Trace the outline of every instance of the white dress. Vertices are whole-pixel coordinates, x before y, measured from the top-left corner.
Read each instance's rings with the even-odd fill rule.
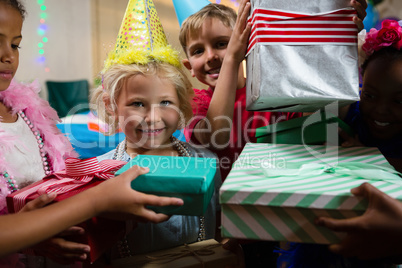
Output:
[[[41,180],[45,175],[41,156],[36,138],[28,126],[19,115],[17,121],[13,123],[0,123],[1,128],[0,137],[5,134],[15,137],[15,139],[8,142],[8,147],[13,146],[14,150],[9,151],[5,160],[10,167],[14,170],[17,170],[19,174],[15,174],[14,180],[15,179],[20,189],[34,182]]]

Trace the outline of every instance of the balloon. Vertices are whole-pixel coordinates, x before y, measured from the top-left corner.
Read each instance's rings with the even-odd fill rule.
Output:
[[[379,15],[375,7],[369,2],[368,1],[368,6],[366,10],[367,14],[364,20],[363,19],[364,29],[366,29],[366,31],[368,31],[372,28],[374,28],[377,23],[379,19]]]

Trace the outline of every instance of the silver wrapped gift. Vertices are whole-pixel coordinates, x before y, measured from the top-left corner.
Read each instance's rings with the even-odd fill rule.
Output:
[[[336,42],[323,42],[317,41],[313,38],[313,42],[297,42],[299,35],[292,25],[273,33],[275,27],[265,25],[268,34],[262,34],[253,48],[250,48],[252,43],[256,38],[251,35],[247,60],[247,110],[259,111],[310,112],[315,111],[330,103],[337,101],[342,106],[359,100],[359,86],[357,40],[357,30],[352,20],[354,14],[348,14],[348,23],[336,21],[332,18],[337,16],[327,15],[328,20],[325,26],[319,29],[314,29],[318,36],[307,36],[310,38],[323,35],[327,38],[336,37]],[[311,0],[307,1],[291,0],[251,0],[251,21],[254,15],[253,28],[260,22],[264,25],[266,20],[263,15],[256,18],[255,12],[259,10],[270,10],[316,16],[333,12],[343,9],[347,9],[350,0]],[[311,23],[308,18],[305,22],[294,19],[292,23],[298,24]],[[297,40],[289,43],[280,40]],[[342,42],[343,36],[348,42]],[[347,27],[347,29],[339,29],[339,27]],[[350,7],[348,12],[354,12]],[[263,42],[265,37],[269,42]],[[282,16],[277,16],[280,20]]]

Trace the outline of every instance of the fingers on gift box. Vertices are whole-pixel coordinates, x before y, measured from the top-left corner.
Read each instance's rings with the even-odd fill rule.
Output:
[[[204,215],[213,195],[215,187],[214,177],[217,171],[217,161],[213,158],[191,157],[155,156],[151,155],[138,155],[115,174],[118,175],[135,165],[146,167],[150,169],[149,173],[140,176],[133,180],[131,184],[133,189],[141,192],[160,196],[175,197],[181,198],[184,202],[184,206],[149,207],[156,212],[171,215],[179,215],[200,216]]]
[[[56,192],[57,196],[53,202],[58,202],[75,195],[99,184],[106,180],[114,177],[114,172],[118,170],[126,164],[125,162],[113,160],[105,160],[100,162],[95,158],[91,158],[83,160],[73,158],[69,158],[65,160],[66,165],[66,169],[47,176],[41,180],[7,196],[7,206],[10,213],[16,213],[28,202],[33,200],[42,194]],[[77,242],[89,245],[91,249],[89,256],[89,261],[93,262],[99,258],[105,250],[125,236],[125,222],[121,221],[97,217],[91,219],[80,224],[78,224],[86,230],[84,236],[76,236],[71,239]]]
[[[402,185],[400,176],[376,148],[362,147],[343,148],[335,146],[267,144],[260,143],[256,144],[248,143],[235,163],[230,173],[224,182],[220,190],[220,200],[222,212],[222,236],[232,238],[283,241],[326,244],[339,242],[344,234],[333,232],[326,228],[314,224],[315,219],[320,216],[324,216],[341,219],[362,215],[367,207],[367,201],[350,193],[350,189],[359,186],[364,182],[368,182],[393,197],[401,199],[402,193]]]

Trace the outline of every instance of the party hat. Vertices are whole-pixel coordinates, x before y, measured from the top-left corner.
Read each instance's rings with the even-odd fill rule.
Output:
[[[181,27],[184,20],[193,14],[197,12],[210,3],[208,0],[173,0],[173,3],[177,18],[179,22],[180,27]]]
[[[151,61],[156,61],[165,62],[176,66],[180,66],[179,53],[169,45],[152,0],[129,0],[127,7],[120,29],[114,50],[109,54],[104,66],[103,73],[113,65],[118,64],[146,64]]]

